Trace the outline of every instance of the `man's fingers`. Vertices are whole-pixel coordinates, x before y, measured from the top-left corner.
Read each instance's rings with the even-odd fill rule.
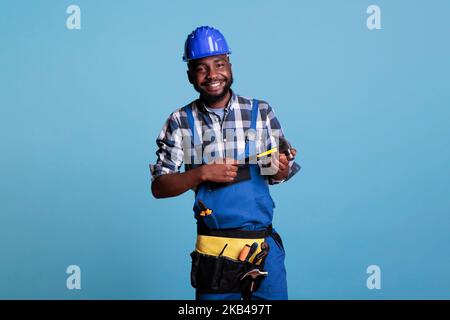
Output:
[[[279,159],[279,163],[281,163],[285,165],[288,165],[289,164],[289,160],[287,158],[285,154],[280,154]]]
[[[235,172],[239,171],[238,170],[238,169],[237,165],[232,165],[228,164],[227,166],[227,170]]]
[[[293,157],[295,157],[297,153],[297,150],[295,148],[291,148],[291,153]]]
[[[237,160],[230,158],[225,158],[224,163],[231,165],[237,165],[239,164]]]
[[[236,173],[228,171],[227,171],[225,175],[224,180],[221,182],[230,182],[234,181],[236,174]]]
[[[233,178],[237,176],[237,172],[233,171],[227,171],[226,174],[228,177],[233,177]]]

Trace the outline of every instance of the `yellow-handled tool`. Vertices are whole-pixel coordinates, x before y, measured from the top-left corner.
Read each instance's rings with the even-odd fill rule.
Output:
[[[255,158],[257,159],[261,157],[266,156],[270,154],[274,153],[278,151],[277,147],[273,148],[264,152],[260,153],[255,156],[246,157],[244,161],[246,162],[244,163],[248,163],[251,161],[249,160]]]
[[[205,206],[205,205],[199,198],[198,203],[202,211],[200,212],[200,216],[207,216],[211,214],[212,214],[213,211]]]
[[[278,151],[277,148],[273,148],[269,150],[258,154],[256,156],[257,158],[268,155],[270,154]]]

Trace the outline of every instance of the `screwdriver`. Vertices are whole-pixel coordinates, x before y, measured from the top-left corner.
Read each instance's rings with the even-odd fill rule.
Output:
[[[244,262],[246,258],[247,257],[250,250],[251,246],[247,244],[245,244],[245,245],[241,251],[239,255],[239,258],[238,259],[242,262]]]
[[[248,262],[253,255],[256,251],[258,247],[258,243],[256,242],[254,242],[251,246],[248,253],[247,257],[245,258],[245,262]]]

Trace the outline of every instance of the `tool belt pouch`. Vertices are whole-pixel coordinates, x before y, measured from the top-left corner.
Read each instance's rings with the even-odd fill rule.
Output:
[[[252,282],[248,277],[242,280],[240,280],[247,271],[257,268],[263,270],[262,266],[253,264],[249,262],[245,263],[231,259],[225,256],[215,256],[203,254],[197,251],[193,251],[191,254],[192,261],[191,276],[191,285],[199,291],[213,293],[238,293],[248,291]],[[259,278],[254,281],[253,287],[253,291],[257,290],[261,282],[262,278]]]
[[[233,260],[225,256],[215,256],[203,254],[196,251],[191,253],[192,262],[191,277],[191,285],[198,290],[204,292],[216,293],[235,292],[241,292],[240,279],[244,273],[245,269],[244,264],[239,261]]]

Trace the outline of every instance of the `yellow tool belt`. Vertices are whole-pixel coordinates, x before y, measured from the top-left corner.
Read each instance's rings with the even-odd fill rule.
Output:
[[[253,230],[249,231],[245,230],[211,230],[209,231],[199,231],[197,236],[196,247],[197,252],[208,255],[217,256],[221,255],[229,258],[238,261],[241,251],[246,245],[251,246],[255,241],[258,245],[257,249],[248,260],[249,262],[253,262],[253,258],[261,251],[261,244],[269,234],[268,230]]]
[[[253,262],[253,258],[261,251],[261,243],[264,242],[264,238],[252,239],[233,238],[201,235],[198,234],[196,244],[196,251],[200,253],[209,255],[218,256],[222,253],[222,256],[225,256],[234,260],[238,260],[241,250],[247,245],[251,246],[254,242],[258,242],[258,248],[248,261]]]

